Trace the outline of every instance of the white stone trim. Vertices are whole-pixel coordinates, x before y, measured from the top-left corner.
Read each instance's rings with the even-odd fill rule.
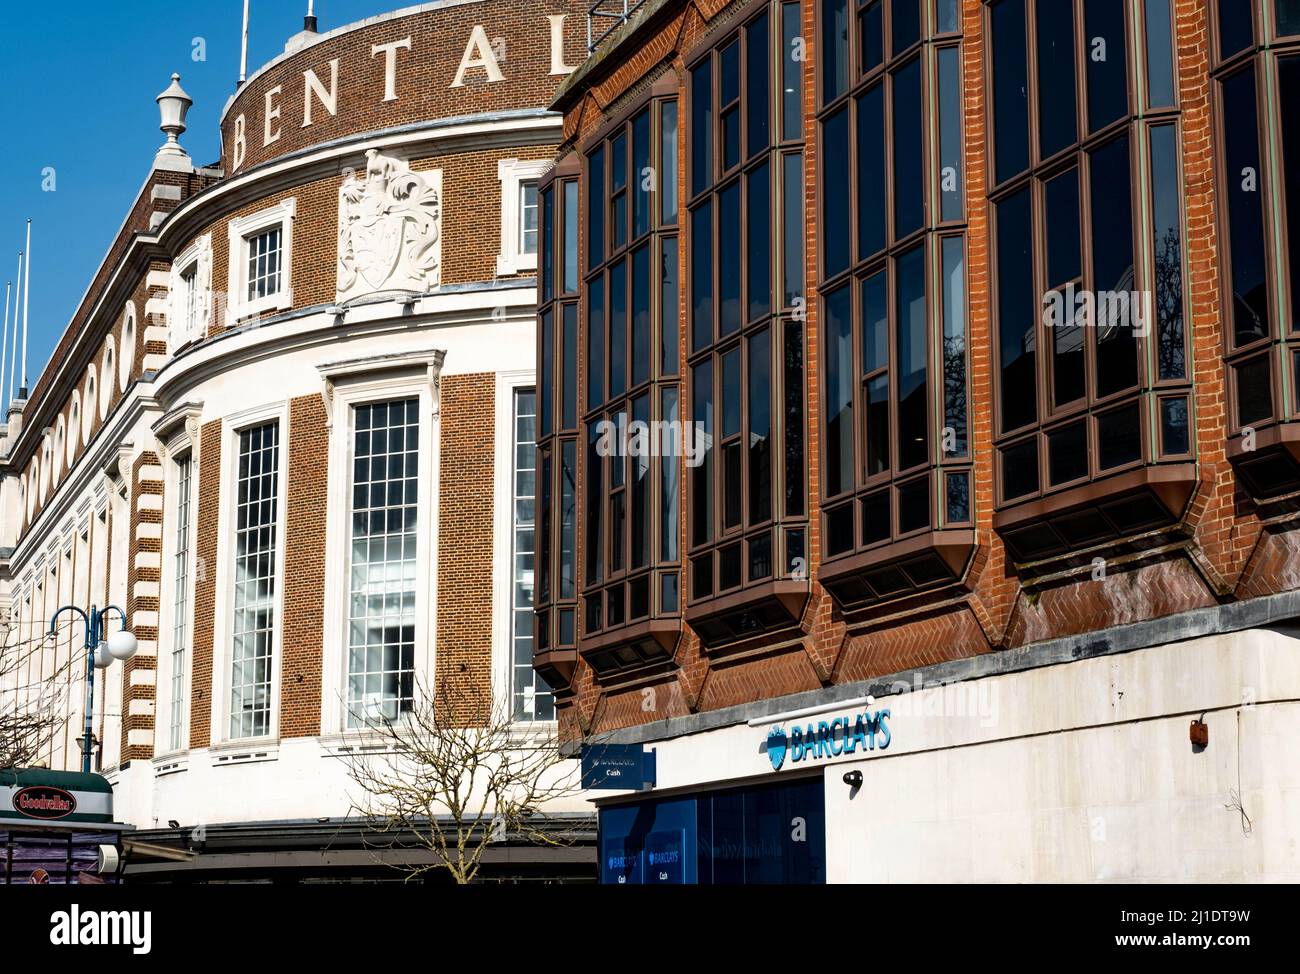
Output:
[[[224,323],[226,327],[232,327],[242,319],[292,308],[293,230],[296,214],[296,197],[288,197],[280,203],[252,215],[231,220],[228,224],[228,287]],[[249,237],[278,226],[282,228],[281,278],[279,292],[254,301],[247,301],[247,243]]]
[[[230,692],[235,564],[235,507],[239,452],[239,435],[245,429],[272,421],[278,422],[280,446],[277,509],[277,520],[275,621],[270,679],[271,704],[268,736],[246,740],[259,748],[277,739],[280,713],[280,686],[283,663],[285,539],[288,473],[287,458],[291,432],[288,400],[278,400],[224,417],[222,432],[223,455],[220,459],[220,475],[217,561],[206,570],[215,573],[216,584],[212,663],[211,738],[213,745],[226,744],[237,746],[242,742],[230,739]]]
[[[212,271],[213,265],[212,234],[208,233],[199,238],[172,263],[167,283],[168,293],[167,302],[168,350],[171,355],[189,343],[205,337],[210,321],[212,306]],[[183,279],[192,269],[195,275],[194,287],[197,293],[196,320],[192,322],[187,321],[183,303],[185,299]]]
[[[553,165],[552,160],[523,161],[513,158],[498,160],[498,177],[501,183],[501,247],[497,262],[497,276],[510,276],[527,271],[536,271],[538,264],[538,254],[523,254],[520,247],[521,221],[521,189],[524,183],[538,181]],[[541,240],[539,232],[539,251],[541,248]]]

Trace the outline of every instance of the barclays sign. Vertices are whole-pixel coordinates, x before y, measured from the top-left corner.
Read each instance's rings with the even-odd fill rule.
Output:
[[[811,760],[828,759],[856,753],[887,749],[893,738],[888,724],[891,714],[889,709],[881,709],[873,712],[868,710],[803,725],[792,725],[789,732],[781,725],[772,727],[767,734],[766,749],[773,770],[781,770],[788,759],[792,764]]]

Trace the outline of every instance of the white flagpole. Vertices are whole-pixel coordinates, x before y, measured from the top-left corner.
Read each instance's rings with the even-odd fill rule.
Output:
[[[18,351],[20,329],[18,325],[19,313],[22,300],[24,259],[25,253],[21,250],[18,255],[18,263],[14,309],[13,325],[12,353],[10,358],[12,372],[10,380],[11,390],[17,389]]]
[[[12,282],[7,282],[4,321],[3,338],[0,342],[0,424],[7,423],[7,409],[8,401],[5,396],[6,381],[7,375],[6,367],[8,363],[9,316],[12,287]]]
[[[241,53],[241,62],[239,84],[241,85],[246,81],[247,73],[248,45],[249,23],[249,0],[244,0],[243,9],[243,19]]]
[[[23,327],[22,378],[21,391],[25,400],[28,389],[28,374],[27,370],[28,356],[28,315],[30,294],[31,232],[31,219],[27,223],[26,260],[24,271],[23,302]]]

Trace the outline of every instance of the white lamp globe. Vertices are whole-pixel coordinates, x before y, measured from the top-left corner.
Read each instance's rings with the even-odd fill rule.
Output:
[[[129,631],[123,630],[110,634],[107,641],[108,651],[112,658],[123,661],[129,659],[137,652],[137,638]]]
[[[96,648],[94,658],[94,664],[97,669],[103,670],[108,668],[113,661],[113,657],[109,653],[108,646],[106,642],[101,641]]]

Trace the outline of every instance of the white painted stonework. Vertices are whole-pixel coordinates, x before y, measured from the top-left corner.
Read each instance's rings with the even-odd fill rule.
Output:
[[[1161,882],[1299,882],[1300,863],[1300,631],[1255,630],[1219,635],[879,698],[872,710],[889,709],[889,748],[821,760],[806,758],[774,772],[765,748],[769,725],[736,725],[646,745],[657,749],[658,790],[713,788],[815,775],[825,784],[827,880],[840,883],[959,882]],[[787,728],[853,713],[850,705],[780,721]],[[1200,716],[1209,727],[1209,746],[1197,751],[1189,740],[1189,723]],[[855,792],[843,779],[849,771],[861,771],[863,784]]]
[[[442,190],[442,170],[414,174],[405,161],[373,149],[367,152],[367,172],[347,178],[340,190],[337,283],[337,299],[341,302],[371,293],[387,291],[430,292],[441,284]]]
[[[169,351],[173,353],[186,345],[203,338],[210,318],[213,258],[211,233],[200,238],[172,264],[169,280],[168,325]],[[194,304],[192,316],[186,306],[187,292],[181,277],[192,269],[194,273]]]

